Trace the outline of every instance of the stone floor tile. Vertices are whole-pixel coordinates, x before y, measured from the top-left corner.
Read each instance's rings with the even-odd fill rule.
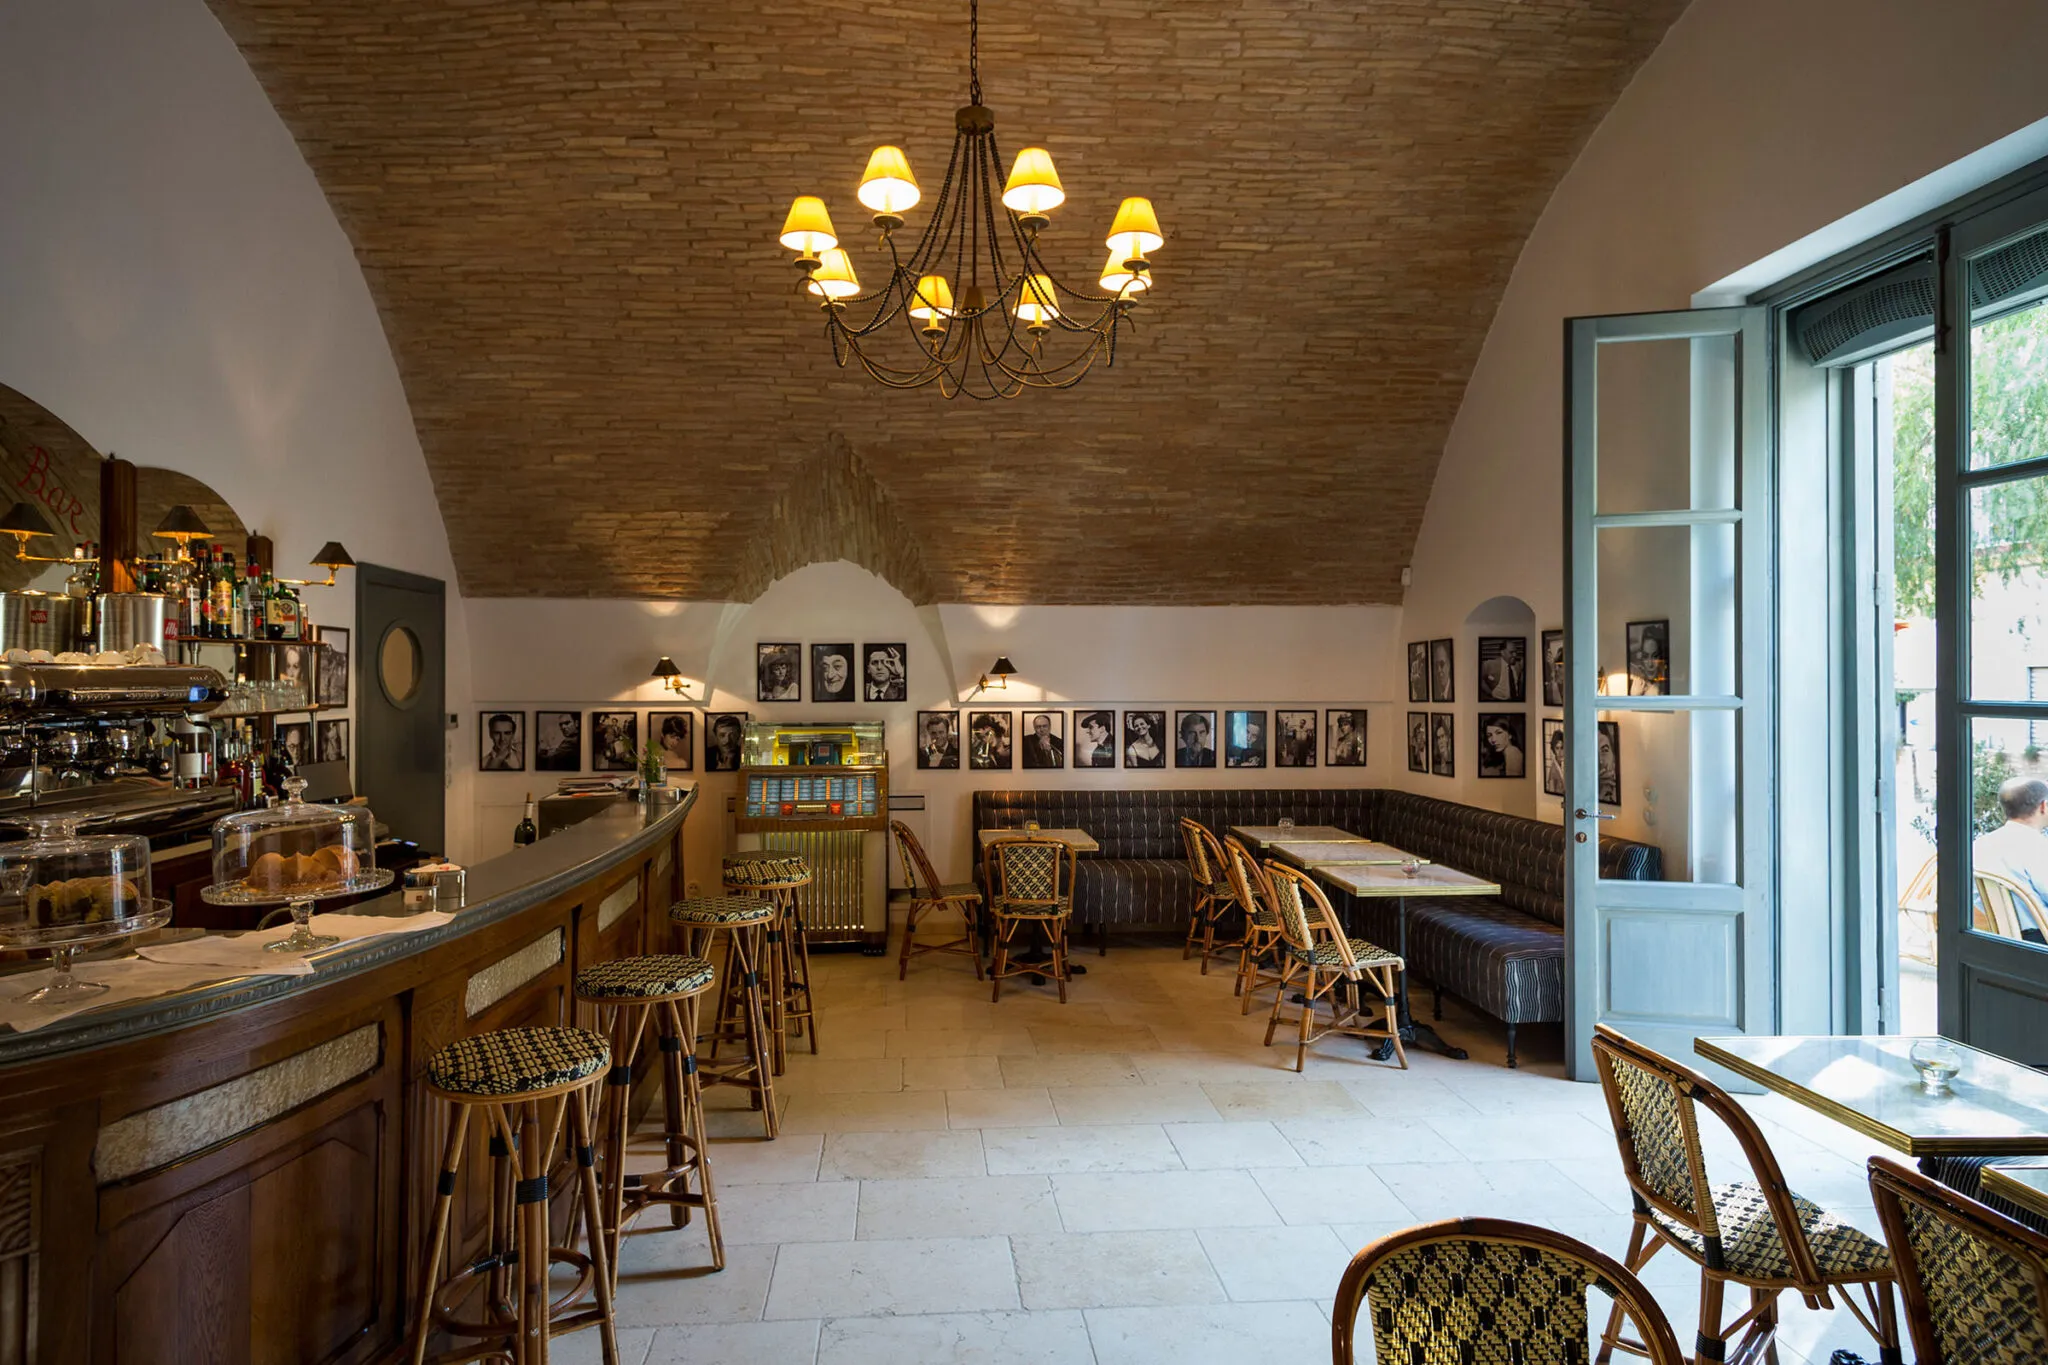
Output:
[[[1006,1237],[926,1238],[784,1245],[780,1251],[764,1315],[767,1320],[966,1312],[1019,1308],[1017,1276]]]
[[[783,1117],[781,1132],[792,1135],[830,1133],[943,1129],[946,1125],[944,1092],[899,1092],[880,1094],[800,1094],[791,1098]]]
[[[1353,1250],[1328,1226],[1204,1229],[1197,1233],[1230,1298],[1235,1301],[1297,1300],[1312,1295],[1333,1296]]]
[[[1025,1057],[1007,1056],[1001,1057],[1001,1067],[1005,1085],[1015,1087],[1090,1086],[1142,1083],[1138,1067],[1130,1055],[1119,1052]]]
[[[1445,1142],[1441,1134],[1420,1119],[1351,1118],[1281,1118],[1274,1125],[1305,1164],[1317,1166],[1377,1164],[1381,1162],[1441,1160],[1459,1162],[1465,1160]]]
[[[868,1180],[861,1183],[858,1238],[868,1240],[933,1236],[958,1237],[1060,1232],[1063,1228],[1048,1176],[1017,1176],[888,1180]]]
[[[758,1322],[662,1328],[644,1365],[771,1365],[809,1365],[816,1359],[821,1323],[814,1321]],[[551,1355],[551,1365],[560,1359]]]
[[[743,1184],[808,1182],[816,1179],[824,1140],[823,1135],[784,1135],[774,1140],[762,1139],[757,1132],[749,1136],[713,1141],[709,1149],[709,1161],[715,1188]]]
[[[726,1245],[852,1241],[859,1198],[857,1185],[835,1181],[826,1183],[738,1185],[718,1190],[720,1224]]]
[[[1329,1357],[1330,1324],[1312,1301],[1267,1303],[1238,1303],[1170,1308],[1122,1307],[1089,1309],[1085,1314],[1098,1365],[1299,1365]]]
[[[985,1175],[980,1134],[937,1129],[903,1132],[834,1133],[827,1138],[819,1172],[821,1181],[840,1181],[977,1176]]]
[[[1203,1088],[1221,1116],[1227,1119],[1262,1120],[1363,1115],[1364,1109],[1345,1087],[1335,1081],[1311,1079],[1287,1073],[1272,1080],[1251,1082],[1221,1081],[1203,1083]]]
[[[1186,1166],[1190,1169],[1243,1169],[1300,1166],[1303,1160],[1273,1124],[1263,1121],[1220,1121],[1189,1123],[1168,1123],[1164,1128]]]
[[[1572,1159],[1614,1144],[1611,1129],[1575,1113],[1563,1112],[1544,1115],[1540,1121],[1520,1121],[1508,1115],[1495,1115],[1476,1123],[1436,1116],[1428,1120],[1448,1145],[1465,1159],[1483,1165],[1493,1161]]]
[[[1028,1031],[1038,1055],[1046,1056],[1068,1053],[1119,1053],[1134,1054],[1159,1050],[1158,1040],[1149,1029],[1135,1026],[1106,1024],[1086,1025],[1064,1023],[1049,1025],[1033,1022]]]
[[[1005,1085],[1000,1060],[997,1056],[976,1056],[904,1058],[904,1089],[911,1090],[1000,1089]]]
[[[550,1342],[550,1365],[599,1365],[603,1360],[599,1333],[594,1328],[578,1331]],[[650,1351],[656,1340],[658,1328],[620,1328],[616,1330],[619,1365],[647,1365]]]
[[[1199,1085],[1185,1082],[1176,1084],[1073,1087],[1052,1088],[1048,1092],[1061,1124],[1185,1123],[1220,1121],[1221,1117]]]
[[[787,1090],[792,1097],[804,1094],[886,1093],[903,1090],[903,1064],[900,1057],[861,1059],[830,1058],[794,1052],[789,1058],[785,1075],[777,1080],[778,1090]]]
[[[1546,1161],[1404,1163],[1375,1160],[1372,1170],[1419,1221],[1466,1216],[1492,1216],[1549,1226],[1563,1219],[1597,1220],[1616,1212]]]
[[[1091,1307],[1115,1305],[1188,1305],[1222,1301],[1226,1295],[1198,1239],[1191,1230],[1015,1236],[1011,1239],[1023,1304],[1031,1309]]]
[[[750,1322],[760,1318],[779,1250],[774,1246],[734,1245],[727,1248],[725,1269],[713,1272],[701,1240],[683,1235],[665,1234],[647,1237],[629,1237],[620,1257],[620,1282],[615,1314],[620,1328],[680,1324]]]
[[[1037,1052],[1031,1032],[1023,1027],[980,1029],[955,1026],[947,1029],[889,1031],[886,1040],[886,1056],[900,1058],[934,1058],[1007,1055],[1032,1056]]]
[[[1243,1170],[1177,1171],[1057,1174],[1051,1179],[1065,1229],[1070,1232],[1120,1231],[1213,1227],[1250,1227],[1277,1224],[1278,1216],[1254,1179]]]
[[[1272,1203],[1285,1223],[1297,1225],[1410,1218],[1410,1211],[1368,1166],[1257,1170],[1249,1173]]]
[[[1059,1122],[1046,1090],[1040,1088],[1009,1087],[998,1089],[973,1089],[947,1092],[948,1125],[960,1129],[993,1129],[1047,1126]]]
[[[1117,1171],[1156,1171],[1184,1169],[1177,1152],[1160,1125],[1120,1125],[1099,1127],[1077,1126],[986,1130],[983,1135],[984,1153],[989,1174],[1045,1174]]]
[[[825,1325],[816,1365],[922,1365],[956,1361],[962,1365],[1094,1365],[1094,1356],[1084,1320],[1078,1310],[929,1315],[917,1317],[833,1319]]]

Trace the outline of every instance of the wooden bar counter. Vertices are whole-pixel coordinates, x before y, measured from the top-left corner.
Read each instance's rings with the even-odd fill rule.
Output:
[[[616,809],[469,870],[466,908],[444,929],[372,939],[319,954],[313,976],[247,978],[77,1016],[28,1034],[0,1033],[0,1364],[253,1365],[379,1361],[401,1355],[444,1129],[419,1087],[427,1058],[456,1037],[510,1025],[578,1022],[569,987],[578,966],[668,945],[667,909],[683,887],[682,829],[697,793],[688,787],[677,800]],[[465,1160],[451,1261],[465,1260],[481,1242],[489,1161],[480,1134]],[[396,895],[356,909],[398,911]]]

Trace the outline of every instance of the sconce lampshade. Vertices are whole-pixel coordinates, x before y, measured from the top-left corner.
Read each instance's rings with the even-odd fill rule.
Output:
[[[990,670],[990,677],[1006,682],[1007,678],[1014,675],[1017,671],[1006,655],[998,657]]]
[[[659,679],[663,679],[680,676],[680,671],[670,656],[663,655],[657,661],[653,668],[650,676]]]
[[[159,525],[152,533],[155,537],[181,541],[210,535],[209,528],[189,505],[177,504],[170,508]]]
[[[354,567],[356,563],[343,546],[338,542],[327,542],[309,562],[316,566],[335,570],[346,567]]]
[[[781,245],[806,257],[818,257],[837,245],[837,237],[823,200],[815,196],[799,196],[794,200],[786,218],[780,238]]]
[[[920,192],[904,154],[900,147],[885,145],[874,149],[857,193],[858,200],[875,214],[898,217],[919,202]]]
[[[9,533],[18,537],[39,536],[54,536],[55,532],[50,523],[33,504],[17,500],[0,521],[0,533]]]
[[[1049,152],[1040,147],[1025,147],[1016,157],[1002,197],[1004,206],[1021,215],[1043,215],[1062,204],[1066,196]]]

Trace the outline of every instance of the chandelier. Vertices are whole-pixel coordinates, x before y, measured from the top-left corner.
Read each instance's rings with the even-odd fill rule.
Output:
[[[907,257],[895,236],[923,196],[901,148],[876,147],[857,191],[889,254],[890,276],[880,288],[865,294],[820,197],[796,197],[779,236],[804,274],[803,290],[819,300],[835,361],[842,368],[855,359],[875,381],[904,390],[937,383],[944,397],[1011,398],[1030,388],[1063,389],[1079,383],[1097,362],[1114,365],[1118,332],[1152,282],[1147,254],[1164,244],[1153,205],[1145,197],[1124,198],[1106,240],[1109,252],[1093,293],[1061,281],[1040,256],[1037,238],[1066,197],[1049,153],[1039,146],[1020,150],[1004,182],[992,111],[983,105],[978,66],[978,0],[970,0],[968,104],[956,111],[954,147],[928,223]]]

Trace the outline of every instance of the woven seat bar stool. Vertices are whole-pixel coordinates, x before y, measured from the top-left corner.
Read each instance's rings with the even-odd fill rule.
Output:
[[[697,1033],[699,1086],[732,1085],[749,1091],[752,1107],[763,1112],[764,1137],[775,1138],[779,1130],[773,1084],[772,1047],[768,1033],[763,972],[767,931],[780,913],[773,903],[749,896],[687,899],[672,906],[668,917],[680,935],[682,955],[712,960],[715,938],[725,935],[724,961],[713,1019]],[[737,1046],[738,1055],[722,1063],[718,1058],[722,1046]]]
[[[1897,1268],[1898,1284],[1917,1361],[1924,1365],[2035,1365],[2048,1359],[2048,1238],[1951,1188],[1883,1157],[1871,1157],[1867,1166],[1873,1200]]]
[[[993,959],[989,975],[992,985],[991,1001],[1000,1001],[1003,980],[1013,976],[1050,977],[1057,983],[1059,1001],[1066,1004],[1069,976],[1067,943],[1077,859],[1073,846],[1057,840],[1025,837],[994,840],[987,847],[989,908],[994,927]],[[1043,936],[1051,958],[1046,962],[1013,961],[1011,955],[1018,934],[1026,925],[1034,926]]]
[[[1320,886],[1306,873],[1274,860],[1264,866],[1281,927],[1285,957],[1265,1036],[1266,1046],[1272,1043],[1291,984],[1301,982],[1302,994],[1298,1026],[1296,1071],[1303,1071],[1309,1045],[1334,1033],[1379,1041],[1374,1057],[1384,1061],[1389,1054],[1407,1070],[1395,1005],[1398,976],[1406,967],[1401,956],[1364,940],[1350,937],[1340,925]],[[1369,986],[1377,995],[1378,1016],[1370,1015],[1362,991]],[[1317,1027],[1317,1009],[1326,1003],[1332,1012],[1329,1023]]]
[[[1243,912],[1228,874],[1227,858],[1216,836],[1198,821],[1184,817],[1178,822],[1196,892],[1182,959],[1201,953],[1200,973],[1206,975],[1212,958],[1241,959],[1245,934],[1217,939],[1218,922]],[[1242,990],[1241,978],[1236,989]]]
[[[668,1207],[672,1228],[687,1226],[693,1209],[703,1212],[714,1271],[724,1269],[725,1257],[710,1169],[709,1150],[695,1051],[698,999],[714,987],[714,967],[708,959],[681,955],[650,955],[615,959],[583,969],[574,980],[574,998],[597,1009],[601,1026],[609,1036],[612,1060],[600,1100],[602,1222],[607,1260],[616,1292],[621,1242],[628,1225],[640,1214],[659,1205]],[[642,1038],[652,1022],[659,1052],[665,1167],[657,1172],[627,1174],[624,1163],[630,1125],[632,1071]]]
[[[1240,945],[1235,994],[1241,998],[1240,1015],[1249,1015],[1257,991],[1266,986],[1278,987],[1281,977],[1280,955],[1284,950],[1278,915],[1272,904],[1272,891],[1267,878],[1245,846],[1233,835],[1224,840],[1227,880],[1246,919],[1245,933]]]
[[[475,1342],[432,1357],[435,1361],[506,1360],[515,1365],[546,1365],[551,1338],[592,1325],[599,1327],[604,1365],[617,1365],[612,1273],[609,1267],[590,1124],[590,1102],[612,1054],[604,1038],[581,1028],[527,1027],[491,1031],[456,1041],[435,1054],[426,1065],[426,1091],[452,1108],[440,1171],[411,1352],[412,1365],[423,1365],[434,1329]],[[484,1254],[444,1276],[442,1269],[458,1176],[473,1112],[487,1125],[495,1172]],[[548,1172],[565,1126],[575,1155],[578,1189],[569,1225],[572,1241],[579,1221],[587,1231],[588,1253],[551,1245]],[[558,1262],[576,1271],[576,1281],[558,1299],[550,1299],[550,1267]],[[460,1317],[456,1311],[482,1289],[479,1316]],[[595,1306],[582,1306],[586,1293]]]
[[[914,832],[900,821],[892,821],[890,827],[898,849],[909,894],[899,962],[899,980],[904,980],[913,955],[937,952],[968,955],[973,965],[977,982],[983,979],[980,943],[976,922],[982,897],[980,889],[972,883],[942,884]],[[914,939],[920,918],[928,914],[946,912],[958,908],[963,920],[963,937],[939,943],[916,944]]]
[[[1607,1255],[1565,1234],[1526,1224],[1490,1218],[1460,1218],[1411,1227],[1378,1240],[1355,1255],[1340,1280],[1331,1313],[1333,1365],[1355,1365],[1357,1322],[1362,1304],[1367,1310],[1378,1365],[1411,1365],[1415,1362],[1583,1362],[1589,1337],[1589,1289],[1610,1295],[1616,1316],[1625,1313],[1634,1322],[1652,1365],[1686,1365],[1687,1359],[1661,1306],[1641,1280]]]
[[[1774,1358],[1779,1297],[1788,1289],[1798,1293],[1810,1309],[1832,1308],[1834,1293],[1878,1343],[1881,1365],[1899,1365],[1901,1357],[1894,1299],[1892,1258],[1885,1247],[1841,1217],[1791,1192],[1766,1140],[1746,1111],[1712,1080],[1604,1025],[1597,1025],[1592,1047],[1632,1196],[1635,1219],[1625,1263],[1635,1273],[1667,1245],[1701,1268],[1700,1313],[1696,1352],[1700,1361],[1748,1362]],[[1704,1107],[1730,1130],[1745,1154],[1753,1179],[1738,1183],[1710,1183],[1695,1108]],[[1618,1321],[1610,1320],[1597,1359],[1605,1365],[1616,1348],[1639,1353],[1638,1344],[1620,1339]],[[1750,1307],[1731,1321],[1724,1321],[1724,1297],[1730,1284],[1750,1290]]]
[[[811,883],[812,875],[807,860],[799,856],[764,852],[729,855],[724,859],[724,889],[727,896],[756,896],[777,906],[778,916],[765,933],[766,951],[761,969],[768,990],[765,999],[775,1074],[784,1073],[789,1035],[808,1036],[813,1056],[819,1048],[812,994],[807,930],[799,907],[799,891]]]

